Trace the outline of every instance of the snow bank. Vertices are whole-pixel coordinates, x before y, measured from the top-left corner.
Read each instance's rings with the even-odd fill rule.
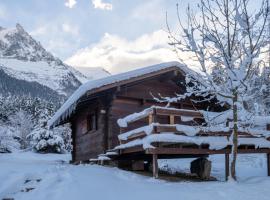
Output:
[[[213,199],[218,200],[269,200],[270,192],[269,188],[270,184],[270,180],[267,176],[266,156],[257,154],[249,155],[239,155],[237,163],[237,175],[239,179],[237,183],[224,182],[224,155],[216,155],[208,157],[212,162],[212,175],[221,181],[197,182],[181,180],[170,182],[149,177],[111,167],[106,167],[94,165],[72,165],[68,163],[71,155],[55,154],[13,153],[11,154],[5,154],[0,156],[0,180],[5,184],[0,184],[0,199],[5,198],[13,198],[17,200],[63,200],[86,199],[87,196],[93,199],[107,200],[111,199],[116,200],[127,200],[149,199],[162,200],[166,199],[203,200],[209,200]],[[171,160],[159,160],[159,165],[162,169],[165,166],[173,170],[183,172],[189,172],[190,162],[194,159],[175,159]],[[27,187],[35,188],[29,192],[20,192]]]

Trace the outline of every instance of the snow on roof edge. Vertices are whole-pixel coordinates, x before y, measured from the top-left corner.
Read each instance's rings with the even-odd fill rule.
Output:
[[[99,79],[89,81],[81,85],[66,101],[48,122],[48,126],[51,128],[58,125],[61,121],[67,119],[72,113],[76,108],[77,103],[80,98],[87,92],[91,90],[99,88],[103,86],[108,85],[126,80],[147,74],[162,70],[168,68],[173,67],[177,67],[185,73],[189,73],[193,74],[197,72],[195,72],[187,67],[187,66],[176,61],[171,61],[173,62],[166,62],[141,68],[122,73]]]

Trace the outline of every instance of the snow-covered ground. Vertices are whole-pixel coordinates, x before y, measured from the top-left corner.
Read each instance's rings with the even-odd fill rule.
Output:
[[[159,180],[114,168],[94,165],[82,165],[76,166],[68,164],[69,155],[44,154],[44,155],[27,152],[22,153],[0,154],[0,199],[6,197],[13,198],[17,200],[61,200],[78,199],[119,200],[148,199],[163,200],[167,199],[202,200],[209,200],[213,199],[218,200],[238,200],[245,199],[260,200],[269,199],[270,193],[270,178],[267,177],[266,170],[266,157],[263,155],[240,155],[238,164],[239,182],[235,183],[231,182],[224,182],[224,156],[214,156],[210,158],[213,164],[212,174],[220,180],[213,182],[194,182],[190,181],[168,182],[163,180]],[[190,159],[183,160],[164,160],[160,161],[160,165],[164,168],[169,165],[172,171],[188,171]]]

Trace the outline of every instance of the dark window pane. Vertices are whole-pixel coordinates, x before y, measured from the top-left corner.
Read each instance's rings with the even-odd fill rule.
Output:
[[[97,130],[97,113],[96,112],[91,114],[88,116],[88,131],[92,131]]]

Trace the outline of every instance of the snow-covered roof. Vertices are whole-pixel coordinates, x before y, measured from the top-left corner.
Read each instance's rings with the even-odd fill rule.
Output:
[[[181,64],[178,62],[165,62],[167,63],[162,63],[130,71],[95,80],[89,81],[79,87],[69,98],[48,122],[49,127],[52,127],[57,125],[63,120],[67,119],[72,113],[75,109],[79,100],[86,92],[91,92],[92,90],[93,94],[96,90],[96,89],[100,89],[104,88],[104,90],[109,88],[111,87],[103,87],[106,86],[110,86],[114,87],[116,83],[120,85],[124,81],[128,80],[132,80],[132,78],[136,78],[140,77],[144,78],[145,76],[155,72],[162,71],[167,69],[174,68],[178,69],[184,73],[185,74],[193,74],[195,75],[196,73],[190,69],[185,65]]]

